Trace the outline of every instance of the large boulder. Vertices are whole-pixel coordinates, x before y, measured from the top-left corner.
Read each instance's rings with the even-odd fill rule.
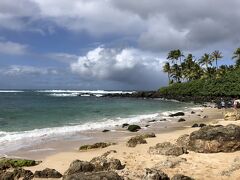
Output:
[[[76,160],[74,161],[70,164],[70,166],[66,172],[63,174],[68,175],[69,175],[82,172],[91,172],[95,170],[95,166],[91,163],[86,161]]]
[[[63,180],[122,180],[122,179],[116,172],[108,171],[104,171],[102,172],[83,173],[78,173],[70,175],[65,175],[63,178]]]
[[[183,134],[185,135],[181,135],[176,141],[176,144],[181,147],[183,147],[187,149],[187,148],[189,144],[189,135],[187,134]]]
[[[0,158],[0,167],[2,170],[7,167],[17,168],[20,167],[25,167],[38,165],[38,164],[42,162],[40,161],[30,160],[24,159],[8,158]]]
[[[132,132],[136,132],[141,129],[141,127],[137,125],[129,125],[128,128],[128,130]]]
[[[36,178],[61,178],[62,176],[63,175],[54,169],[51,169],[47,168],[41,171],[35,171],[34,176]]]
[[[192,178],[181,174],[177,174],[175,175],[170,179],[173,180],[195,180]]]
[[[145,175],[142,180],[170,180],[170,179],[167,174],[166,175],[163,171],[154,169],[146,169],[146,171]]]
[[[157,154],[171,156],[177,156],[187,153],[187,149],[181,146],[176,145],[169,142],[162,142],[164,143],[159,143],[155,145],[157,146],[151,147],[149,149],[149,153],[152,154]]]
[[[240,120],[240,114],[237,112],[227,112],[226,114],[225,112],[224,119],[224,120],[229,121],[235,121]]]
[[[203,127],[197,131],[195,131],[190,134],[188,148],[190,150],[201,153],[207,153],[228,152],[233,152],[239,150],[240,150],[240,126],[239,126],[231,124],[230,125],[224,126],[219,125],[217,126],[207,126]]]
[[[0,179],[3,180],[14,180],[16,179],[29,180],[33,179],[33,173],[31,171],[22,169],[23,168],[18,168],[14,169],[14,170],[10,172],[11,171],[0,171]]]
[[[105,153],[101,156],[93,158],[90,162],[91,163],[95,166],[95,171],[102,171],[119,170],[124,169],[125,165],[122,165],[120,160],[118,159],[110,158],[106,157],[113,151],[109,151]]]

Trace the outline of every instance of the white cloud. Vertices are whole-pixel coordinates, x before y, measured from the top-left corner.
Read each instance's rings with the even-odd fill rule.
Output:
[[[21,55],[27,53],[27,45],[22,44],[14,42],[8,41],[2,42],[4,41],[0,41],[0,53],[4,54],[17,55]]]
[[[28,75],[43,75],[54,74],[58,74],[58,71],[54,69],[50,68],[42,68],[31,66],[14,65],[12,65],[8,67],[3,69],[0,69],[0,73],[4,75],[11,76]]]
[[[97,47],[96,49],[90,51],[84,56],[79,57],[78,61],[71,64],[71,70],[75,73],[79,74],[81,78],[90,79],[107,80],[123,82],[123,83],[140,84],[145,87],[152,86],[154,83],[156,87],[160,84],[165,83],[161,77],[163,77],[162,66],[163,60],[159,59],[156,55],[148,52],[144,52],[134,48],[118,49],[101,47]]]

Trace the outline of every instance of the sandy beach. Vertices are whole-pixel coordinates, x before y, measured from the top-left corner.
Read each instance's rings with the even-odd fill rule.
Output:
[[[157,127],[158,123],[151,124],[150,128],[134,133],[128,133],[128,134],[118,138],[112,138],[112,133],[117,133],[117,132],[102,133],[106,138],[102,140],[114,142],[118,144],[100,149],[95,149],[83,151],[79,151],[75,148],[71,150],[59,152],[51,155],[44,155],[44,152],[40,152],[36,154],[32,154],[27,157],[27,154],[22,152],[16,155],[28,158],[34,158],[43,161],[39,165],[31,167],[25,168],[30,170],[33,172],[37,170],[42,170],[46,168],[53,168],[63,174],[68,168],[71,162],[77,159],[85,161],[89,161],[93,158],[99,156],[108,151],[115,149],[116,153],[111,153],[108,157],[113,157],[120,160],[126,167],[122,170],[115,171],[121,176],[127,177],[130,179],[141,179],[144,175],[146,168],[153,168],[160,169],[166,173],[170,177],[178,173],[186,175],[196,179],[239,179],[240,166],[237,168],[232,167],[236,161],[235,159],[240,156],[240,152],[239,151],[231,153],[213,153],[209,154],[203,153],[198,153],[190,151],[186,154],[176,157],[161,155],[149,154],[148,151],[149,147],[153,146],[159,143],[166,142],[164,141],[175,143],[178,137],[185,134],[188,134],[199,129],[190,127],[195,123],[202,123],[215,125],[219,124],[223,125],[232,124],[240,125],[240,122],[236,121],[223,121],[223,114],[225,110],[220,110],[213,108],[205,108],[201,110],[197,110],[195,114],[188,113],[183,117],[187,120],[184,122],[172,123],[169,127],[165,127],[165,131],[157,132]],[[135,147],[127,147],[126,143],[130,137],[147,132],[152,132],[156,133],[156,138],[147,138],[147,144],[140,144]],[[179,161],[173,167],[169,167],[163,164],[167,161]],[[74,145],[78,148],[81,143]],[[111,139],[106,137],[111,136]],[[223,172],[230,172],[231,173],[225,173]]]

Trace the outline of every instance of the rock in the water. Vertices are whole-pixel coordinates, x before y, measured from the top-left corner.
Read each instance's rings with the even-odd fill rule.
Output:
[[[240,114],[236,112],[229,112],[224,115],[224,120],[229,121],[235,121],[240,120]]]
[[[63,180],[122,180],[122,179],[116,172],[108,171],[103,172],[105,171],[101,172],[97,172],[87,173],[78,173],[70,175],[67,175],[63,177]]]
[[[187,152],[186,148],[182,147],[183,146],[178,146],[169,142],[162,142],[164,143],[159,143],[155,145],[157,146],[151,147],[149,149],[149,153],[152,154],[158,154],[170,156],[177,156],[187,153]]]
[[[158,121],[155,119],[152,120],[147,121],[150,123],[152,123]]]
[[[62,176],[63,175],[54,169],[51,169],[47,168],[41,171],[35,171],[34,176],[36,178],[61,178]]]
[[[183,147],[187,149],[187,148],[189,144],[189,135],[187,134],[185,134],[181,136],[177,139],[176,144],[181,147]]]
[[[147,142],[143,136],[136,136],[131,138],[127,141],[126,145],[129,147],[136,147],[137,144],[147,144]]]
[[[89,162],[93,164],[95,168],[94,170],[97,171],[102,171],[119,170],[124,169],[125,165],[122,165],[120,160],[118,159],[110,158],[106,157],[111,153],[110,151],[105,153],[101,156],[93,158],[93,159]]]
[[[186,114],[183,112],[176,112],[178,113],[170,114],[169,117],[181,116],[184,116]]]
[[[134,132],[135,132],[141,129],[141,127],[137,125],[129,125],[128,128],[129,131]]]
[[[146,173],[142,180],[170,180],[170,179],[167,174],[166,175],[163,171],[154,169],[146,169]]]
[[[178,122],[182,122],[187,121],[183,118],[181,118],[178,120]]]
[[[195,180],[192,178],[181,174],[177,174],[175,175],[170,179],[173,180]]]
[[[196,123],[192,125],[192,128],[199,127],[198,124],[197,125]]]
[[[195,114],[195,112],[193,111],[191,111],[191,114]]]
[[[110,130],[105,129],[101,132],[109,132]]]
[[[145,125],[145,127],[149,127],[151,125],[146,124],[148,125]]]
[[[91,172],[95,170],[95,166],[91,163],[86,161],[76,160],[74,161],[70,164],[70,166],[66,172],[63,174],[68,175],[69,175],[82,172]]]
[[[107,147],[111,145],[114,145],[114,143],[110,143],[101,142],[97,143],[90,145],[84,145],[79,148],[79,150],[87,150],[92,149],[103,148]]]
[[[207,153],[228,152],[232,152],[240,150],[240,127],[236,125],[231,124],[224,127],[225,126],[206,126],[201,128],[200,130],[192,132],[190,135],[190,139],[188,147],[188,149],[196,152],[203,153]]]
[[[124,123],[123,125],[122,123],[122,128],[128,127],[130,125],[128,123]]]

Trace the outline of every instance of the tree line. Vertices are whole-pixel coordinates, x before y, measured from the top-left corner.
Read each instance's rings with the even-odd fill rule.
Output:
[[[210,53],[205,53],[205,54],[200,57],[202,58],[197,59],[191,54],[189,54],[185,56],[182,51],[178,49],[176,50],[171,50],[168,54],[167,58],[168,62],[165,63],[162,70],[168,74],[169,84],[185,82],[187,82],[200,79],[206,79],[211,78],[209,79],[217,78],[215,79],[221,78],[228,72],[235,69],[240,67],[240,48],[238,48],[234,51],[232,59],[236,60],[235,61],[235,65],[224,65],[218,66],[218,61],[222,59],[223,57],[222,52],[218,51],[220,50],[215,50],[214,52]]]

